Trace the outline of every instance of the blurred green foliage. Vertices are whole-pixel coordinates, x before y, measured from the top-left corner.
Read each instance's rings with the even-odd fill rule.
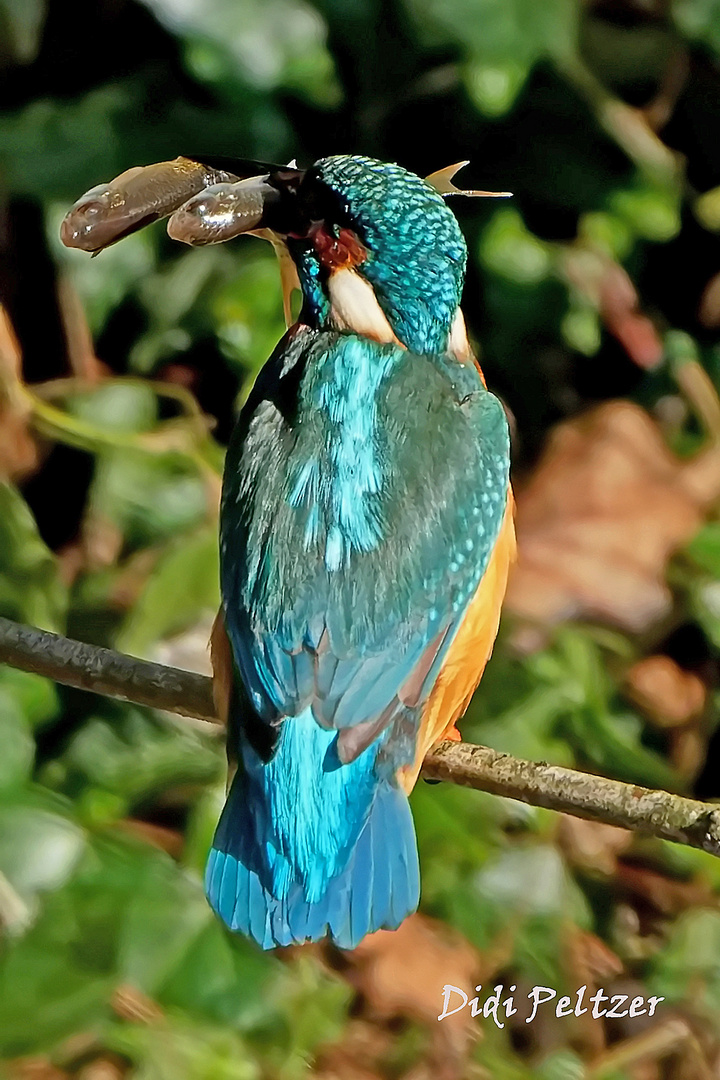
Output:
[[[693,360],[720,381],[719,304],[709,290],[720,267],[720,3],[716,0],[389,0],[77,0],[0,0],[0,297],[21,343],[38,461],[12,468],[0,447],[0,569],[0,614],[145,656],[204,669],[210,623],[218,602],[216,512],[223,452],[238,407],[285,328],[274,254],[256,241],[190,252],[172,246],[161,228],[141,232],[92,259],[60,246],[57,225],[75,197],[133,165],[202,152],[307,164],[327,152],[365,152],[425,172],[471,157],[463,184],[514,191],[514,203],[455,203],[471,252],[464,308],[488,378],[515,414],[516,471],[527,476],[552,424],[610,397],[630,397],[663,419],[669,446],[688,456],[704,437],[677,388],[677,364]],[[225,934],[203,901],[201,871],[224,792],[224,754],[216,736],[186,722],[54,686],[4,667],[0,678],[0,1076],[23,1080],[21,1057],[40,1061],[49,1079],[91,1077],[95,1059],[140,1080],[295,1078],[363,1019],[384,1031],[379,1076],[422,1076],[438,1058],[437,1031],[409,1008],[388,1020],[359,989],[311,955],[279,959]],[[589,857],[551,813],[464,789],[420,784],[413,798],[423,872],[423,912],[465,937],[498,981],[548,985],[570,994],[589,977],[571,943],[598,941],[645,993],[661,994],[712,1033],[720,1012],[720,870],[708,854],[637,838],[621,866],[610,841]],[[720,674],[720,527],[711,506],[706,524],[672,566],[673,615],[637,638],[598,626],[563,625],[521,650],[507,626],[463,729],[466,738],[524,757],[590,769],[639,784],[718,795],[715,696]],[[635,1080],[634,1064],[602,1069],[602,1047],[571,1027],[501,1031],[485,1023],[483,1036],[436,1073],[508,1080]],[[653,726],[627,696],[624,679],[634,660],[664,650],[705,682],[709,705],[692,730],[709,763],[687,766],[677,733]],[[12,379],[0,358],[0,411],[12,397]],[[627,867],[648,875],[657,891],[643,894]],[[607,1031],[610,1048],[634,1032]],[[652,318],[638,338],[640,309]]]

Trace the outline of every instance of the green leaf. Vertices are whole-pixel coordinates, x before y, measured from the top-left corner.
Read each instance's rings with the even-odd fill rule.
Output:
[[[55,258],[64,269],[79,295],[93,336],[99,335],[113,312],[131,295],[137,291],[139,283],[153,275],[157,270],[156,237],[151,229],[143,230],[124,238],[122,242],[105,249],[100,258],[88,258],[86,252],[65,248],[60,239],[60,225],[69,208],[66,201],[50,206],[46,215],[48,243]]]
[[[199,874],[203,873],[207,857],[218,821],[225,802],[226,792],[224,770],[220,782],[206,788],[190,809],[182,857],[183,865]]]
[[[37,894],[57,889],[67,881],[85,851],[85,837],[83,831],[68,818],[44,808],[21,801],[16,802],[4,801],[0,805],[0,871],[25,901],[32,904]]]
[[[496,715],[491,715],[475,722],[473,709],[473,722],[464,729],[468,738],[497,750],[532,760],[545,760],[561,765],[571,766],[575,762],[571,747],[557,735],[559,720],[567,710],[572,701],[566,688],[548,687],[541,684],[536,686],[514,706]]]
[[[664,243],[674,238],[680,232],[680,189],[663,186],[646,186],[614,192],[610,200],[610,209],[640,237],[657,242]]]
[[[165,552],[150,575],[137,601],[121,627],[116,641],[117,649],[139,656],[145,656],[153,644],[194,624],[204,615],[214,615],[219,605],[219,565],[217,532],[215,525],[173,545]]]
[[[716,0],[678,0],[672,7],[672,15],[682,33],[691,39],[696,39],[704,42],[714,50],[716,55],[720,55],[720,12]]]
[[[599,314],[596,308],[586,303],[576,302],[571,305],[561,324],[561,333],[567,344],[572,348],[589,357],[596,355],[601,346],[602,336]]]
[[[99,428],[118,433],[133,433],[151,430],[155,426],[158,417],[157,398],[151,387],[141,381],[128,379],[103,382],[94,389],[69,396],[66,400],[65,407],[70,414]]]
[[[705,524],[690,542],[685,546],[685,552],[700,569],[711,575],[716,579],[720,579],[720,522],[710,522]]]
[[[511,59],[504,61],[499,60],[493,63],[478,61],[468,63],[464,69],[464,83],[473,102],[483,115],[493,118],[501,117],[511,109],[522,90],[530,72],[530,67]]]
[[[89,186],[88,177],[107,179],[116,174],[117,146],[107,135],[120,114],[129,108],[127,86],[118,82],[69,101],[55,101],[49,97],[32,100],[23,108],[0,115],[0,142],[2,161],[5,168],[4,180],[10,190],[33,195],[42,200],[48,196],[48,176],[53,178],[52,190],[57,193],[58,182],[65,187],[62,196],[76,198]]]
[[[593,247],[598,248],[614,259],[621,261],[627,258],[633,248],[634,238],[631,230],[625,221],[616,215],[601,211],[587,212],[581,216],[578,228],[578,237]]]
[[[218,288],[210,300],[211,312],[221,347],[229,360],[244,367],[251,374],[242,391],[246,397],[253,379],[275,347],[284,330],[281,286],[275,256],[269,251],[259,248],[249,251],[241,264],[237,265],[233,277]]]
[[[672,790],[679,790],[679,775],[661,756],[642,745],[641,739],[644,723],[639,717],[629,712],[608,712],[580,709],[573,712],[569,719],[569,729],[578,750],[578,760],[584,764],[590,763],[602,773],[630,783],[635,783]]]
[[[485,266],[499,276],[525,286],[531,286],[540,283],[551,273],[553,261],[550,246],[542,242],[527,230],[518,211],[509,208],[498,211],[484,231],[481,241],[479,255]]]
[[[213,917],[197,879],[181,872],[167,857],[147,858],[133,880],[132,895],[123,911],[118,940],[117,971],[122,980],[152,997],[156,997],[172,971],[179,965],[202,931],[212,924]]]
[[[421,782],[415,788],[411,799],[422,869],[422,896],[423,910],[452,924],[482,947],[491,939],[492,930],[487,927],[487,911],[479,910],[471,884],[475,874],[496,852],[500,839],[500,833],[494,815],[502,813],[499,804],[493,807],[491,799],[473,791],[471,800],[460,796],[468,794],[454,789],[452,785],[427,785]]]
[[[715,187],[700,195],[695,202],[694,211],[697,218],[704,227],[710,231],[716,231],[720,230],[720,187]],[[718,36],[718,43],[720,46],[720,33]]]
[[[40,537],[35,521],[27,505],[17,491],[7,483],[0,482],[0,612],[7,617],[45,629],[57,631],[63,628],[67,603],[67,592],[60,580],[55,559]]]
[[[189,725],[169,719],[161,719],[130,707],[108,706],[113,718],[91,717],[71,739],[61,756],[52,763],[52,773],[44,778],[71,793],[90,785],[121,796],[126,806],[175,785],[207,782],[216,778],[222,766],[221,748],[209,737],[204,737]]]
[[[168,1007],[181,1008],[188,1013],[247,1030],[273,1023],[278,984],[282,975],[277,961],[245,938],[229,934],[216,919],[210,919],[188,943],[187,947],[169,970],[159,990],[159,996]]]
[[[560,853],[553,845],[529,844],[507,849],[486,865],[477,876],[475,886],[482,901],[523,915],[548,916],[559,919],[570,918],[579,926],[590,926],[590,913],[586,900],[567,869]]]
[[[527,64],[550,56],[563,63],[575,58],[577,48],[578,7],[574,0],[549,0],[541,5],[529,0],[478,0],[471,17],[466,0],[413,0],[409,5],[424,36],[431,41],[453,42],[459,45],[463,52],[488,63],[512,60]]]
[[[585,1080],[586,1074],[585,1066],[581,1058],[570,1049],[562,1049],[554,1052],[544,1058],[537,1070],[537,1080]]]
[[[575,626],[558,630],[553,647],[528,657],[526,664],[537,688],[525,706],[527,740],[532,732],[551,735],[562,748],[566,761],[560,760],[552,754],[546,759],[561,764],[591,765],[602,773],[632,782],[673,789],[678,787],[678,777],[663,758],[642,744],[643,722],[622,703],[609,675],[603,652],[591,633]],[[491,729],[492,747],[541,761],[547,755],[529,754],[522,749],[523,734],[521,720],[523,706],[511,710],[508,727],[518,741],[508,746],[503,739],[506,723],[504,715],[494,720]]]
[[[0,33],[9,38],[15,55],[22,64],[30,63],[35,57],[39,46],[47,9],[47,0],[0,0]]]
[[[187,1015],[168,1017],[162,1024],[148,1025],[115,1025],[109,1033],[108,1042],[110,1049],[135,1063],[132,1073],[134,1080],[208,1080],[259,1080],[261,1073],[257,1062],[242,1038],[234,1031],[200,1023]]]
[[[243,942],[236,956],[234,944],[215,919],[204,898],[200,879],[181,870],[165,855],[135,841],[111,833],[94,838],[91,850],[73,850],[73,859],[61,861],[61,852],[67,856],[65,833],[59,830],[58,821],[71,828],[71,823],[36,808],[27,808],[28,821],[22,830],[15,827],[12,812],[0,813],[0,866],[23,897],[41,888],[46,891],[38,917],[28,930],[8,943],[0,961],[0,1054],[21,1054],[46,1049],[57,1040],[109,1018],[112,993],[121,984],[156,994],[161,1005],[176,1009],[180,1002],[191,1011],[234,1024],[252,1024],[272,1015],[272,1005],[262,997],[281,973],[276,959]],[[17,846],[28,840],[29,860],[15,859],[17,874],[3,857],[9,836]],[[180,1024],[185,1030],[203,1026],[186,1011]],[[35,833],[39,830],[44,842],[36,860]],[[201,1071],[197,1075],[210,1078],[214,1073]]]
[[[720,649],[720,580],[704,580],[691,582],[689,594],[691,609],[697,620],[709,639],[716,648]]]
[[[91,504],[95,513],[118,527],[131,547],[143,546],[169,539],[198,525],[206,518],[208,509],[205,485],[195,466],[176,453],[149,454],[138,450],[108,451],[99,457],[91,494]]]
[[[200,40],[189,53],[191,68],[202,78],[221,83],[221,76],[237,80],[239,73],[244,80],[265,92],[280,86],[298,88],[310,101],[322,105],[337,101],[338,90],[333,59],[326,47],[327,29],[320,13],[302,0],[245,0],[241,7],[232,0],[209,0],[200,7],[186,6],[180,9],[165,0],[143,0],[157,13],[181,27],[192,42],[196,37]],[[298,67],[305,78],[299,78]]]
[[[33,727],[39,727],[56,717],[59,706],[59,702],[56,684],[49,679],[8,666],[0,668],[0,692],[8,693],[18,705],[28,723]]]
[[[307,1076],[308,1059],[318,1046],[336,1041],[340,1036],[347,1019],[347,1014],[352,994],[350,988],[336,977],[329,976],[312,957],[299,957],[291,970],[286,970],[275,992],[275,1000],[280,1023],[272,1017],[271,1035],[265,1053],[270,1066],[269,1072],[276,1070],[288,1080],[300,1080]]]
[[[16,948],[10,947],[0,964],[0,1055],[8,1058],[48,1050],[59,1040],[75,1032],[98,1026],[99,1022],[109,1011],[108,1004],[114,989],[114,980],[111,972],[97,973],[82,970],[75,963],[64,936],[74,931],[74,910],[66,904],[66,896],[54,898],[38,927]]]
[[[713,909],[697,908],[681,914],[670,928],[667,940],[651,962],[647,978],[647,984],[654,994],[664,996],[671,1002],[700,1006],[712,1016],[717,1016],[720,1011],[720,912]]]
[[[35,743],[31,731],[20,706],[6,688],[0,684],[0,790],[24,784],[31,776],[35,753]]]
[[[483,1070],[483,1080],[485,1076],[490,1077],[494,1080],[536,1080],[534,1073],[520,1058],[508,1044],[505,1033],[495,1030],[493,1025],[487,1029],[483,1029],[483,1037],[476,1050],[476,1057]]]

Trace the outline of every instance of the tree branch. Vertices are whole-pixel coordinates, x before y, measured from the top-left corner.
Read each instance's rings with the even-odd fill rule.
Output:
[[[557,811],[606,823],[692,846],[720,857],[720,807],[661,791],[648,789],[565,768],[522,760],[478,745],[443,742],[424,760],[423,775],[430,779],[444,780]],[[0,618],[0,662],[74,687],[219,724],[213,703],[211,679],[202,675],[144,661]]]
[[[83,643],[0,617],[0,662],[25,671],[45,676],[57,682],[103,695],[219,724],[212,696],[212,682],[207,676],[145,661],[107,649]]]

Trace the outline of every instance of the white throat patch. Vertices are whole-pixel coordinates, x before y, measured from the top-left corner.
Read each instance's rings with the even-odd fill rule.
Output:
[[[401,346],[379,304],[372,287],[361,275],[353,270],[345,268],[336,271],[329,276],[328,288],[331,304],[331,322],[336,329],[360,334],[382,343],[393,343]]]

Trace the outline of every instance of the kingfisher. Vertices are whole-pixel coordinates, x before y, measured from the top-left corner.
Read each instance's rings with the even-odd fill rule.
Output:
[[[417,844],[408,799],[428,750],[445,738],[460,738],[455,725],[466,709],[493,648],[515,543],[508,425],[502,403],[489,391],[470,346],[460,305],[467,256],[465,240],[445,196],[464,193],[452,183],[458,165],[424,179],[402,167],[361,156],[322,157],[311,168],[185,157],[132,170],[82,196],[62,223],[62,240],[94,254],[151,221],[167,216],[170,237],[194,245],[217,243],[248,232],[270,240],[278,255],[289,328],[255,381],[230,441],[225,464],[220,519],[221,605],[211,639],[215,696],[235,770],[207,863],[205,886],[210,905],[230,930],[249,936],[265,949],[329,938],[342,949],[353,949],[369,932],[395,928],[418,907],[420,890]],[[301,313],[292,320],[292,290],[301,290]]]

